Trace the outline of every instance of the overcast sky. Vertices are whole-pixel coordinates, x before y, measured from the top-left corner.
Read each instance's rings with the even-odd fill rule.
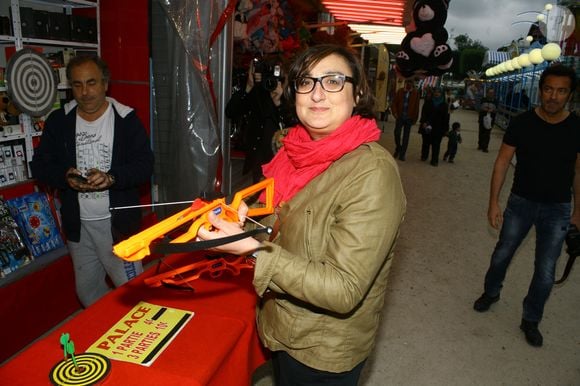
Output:
[[[530,23],[520,23],[512,26],[511,24],[518,21],[528,21],[535,22],[537,14],[532,13],[516,16],[521,13],[530,11],[543,12],[545,4],[551,2],[546,0],[451,0],[448,13],[448,17],[445,25],[450,37],[449,43],[454,48],[453,37],[462,34],[467,34],[471,39],[481,41],[483,45],[492,50],[508,45],[511,41],[526,36],[530,26]],[[557,3],[553,0],[552,5]]]

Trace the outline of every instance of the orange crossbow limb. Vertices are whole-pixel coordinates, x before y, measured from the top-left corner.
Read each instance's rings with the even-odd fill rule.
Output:
[[[173,268],[169,271],[152,276],[145,279],[144,283],[151,287],[156,287],[165,286],[184,289],[191,289],[187,283],[196,280],[204,273],[208,273],[211,278],[219,278],[224,272],[228,272],[235,276],[239,275],[242,269],[253,269],[255,264],[252,259],[242,256],[227,256],[209,260],[204,259],[178,268]]]
[[[211,226],[208,219],[208,215],[211,211],[221,218],[235,222],[239,222],[238,209],[243,200],[259,192],[265,191],[265,201],[264,206],[250,208],[247,214],[248,217],[272,214],[274,210],[273,200],[274,192],[274,181],[271,177],[256,184],[239,191],[233,196],[233,200],[228,204],[225,198],[221,198],[209,201],[199,198],[194,201],[191,206],[165,219],[122,242],[116,244],[113,248],[114,253],[121,258],[128,261],[138,261],[151,254],[151,244],[192,220],[192,224],[187,231],[170,241],[169,246],[177,247],[173,252],[178,252],[180,245],[184,246],[196,238],[199,228],[204,225],[208,230]],[[196,249],[207,249],[248,237],[261,231],[257,230],[219,239],[194,243],[205,247]],[[164,252],[169,253],[173,251],[166,248]]]

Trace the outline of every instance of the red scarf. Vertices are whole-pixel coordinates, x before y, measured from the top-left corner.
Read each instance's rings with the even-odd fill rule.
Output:
[[[309,182],[328,168],[332,163],[362,144],[380,139],[380,132],[374,119],[363,118],[357,115],[350,118],[328,136],[316,141],[311,138],[307,130],[300,124],[290,129],[288,134],[282,141],[284,145],[270,162],[262,167],[264,176],[274,178],[275,184],[274,202],[276,206],[280,203],[288,201]]]

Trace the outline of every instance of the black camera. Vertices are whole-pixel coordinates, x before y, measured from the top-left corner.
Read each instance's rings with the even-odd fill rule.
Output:
[[[283,77],[281,77],[281,69],[279,65],[272,65],[268,63],[257,58],[254,58],[254,73],[259,73],[262,75],[261,80],[261,84],[264,89],[268,91],[274,91],[277,87],[278,80],[279,81],[283,82]]]

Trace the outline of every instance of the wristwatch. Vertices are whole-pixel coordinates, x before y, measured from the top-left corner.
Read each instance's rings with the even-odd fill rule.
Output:
[[[111,186],[115,184],[116,180],[114,176],[115,175],[109,174],[111,173],[106,173],[107,177],[109,178],[110,184],[109,186]]]

